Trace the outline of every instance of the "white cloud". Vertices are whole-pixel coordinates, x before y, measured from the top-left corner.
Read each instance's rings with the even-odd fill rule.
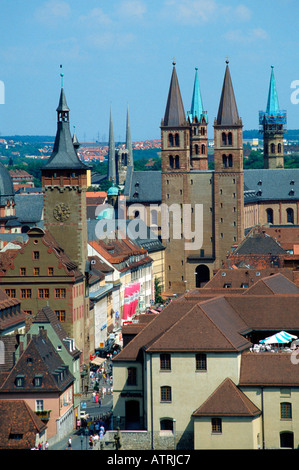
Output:
[[[98,49],[110,49],[116,47],[123,48],[130,44],[135,40],[135,36],[132,33],[122,34],[114,32],[105,32],[103,33],[99,33],[90,35],[86,38],[88,43]]]
[[[235,14],[237,18],[243,21],[248,21],[251,19],[252,15],[252,13],[250,9],[246,6],[242,4],[241,4],[237,6],[235,10]]]
[[[142,19],[147,11],[147,9],[145,3],[141,0],[124,0],[119,6],[118,11],[119,15],[133,18]]]
[[[35,17],[38,21],[43,23],[50,24],[58,20],[68,18],[71,12],[70,5],[66,1],[62,0],[49,0],[38,8],[35,13]]]
[[[245,32],[246,31],[240,29],[232,30],[229,31],[224,35],[227,40],[234,42],[247,43],[251,43],[255,41],[264,40],[268,39],[268,34],[264,29],[260,28],[256,28]]]
[[[105,13],[104,12],[101,8],[98,7],[93,9],[86,15],[82,16],[78,19],[89,24],[93,23],[104,26],[105,25],[110,25],[112,22],[111,18]]]
[[[204,0],[165,0],[165,12],[168,16],[173,18],[181,23],[190,24],[194,24],[200,22],[201,20],[206,22],[212,19],[217,11],[217,3],[213,0],[208,1]]]

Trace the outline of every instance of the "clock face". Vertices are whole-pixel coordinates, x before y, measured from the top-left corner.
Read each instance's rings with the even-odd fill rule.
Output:
[[[57,203],[53,211],[54,218],[58,221],[62,222],[67,220],[69,218],[70,214],[70,209],[67,204],[63,203]]]

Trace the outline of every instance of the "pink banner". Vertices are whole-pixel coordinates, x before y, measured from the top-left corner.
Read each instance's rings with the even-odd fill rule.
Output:
[[[135,314],[138,303],[139,294],[140,290],[140,283],[135,283],[125,287],[124,296],[123,316],[122,317],[123,322],[129,322],[131,321],[134,314]]]

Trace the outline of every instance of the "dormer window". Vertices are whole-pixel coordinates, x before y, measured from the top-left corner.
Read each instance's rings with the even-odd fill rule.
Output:
[[[20,388],[23,387],[24,387],[25,377],[24,375],[17,375],[16,378],[15,383],[16,387]]]
[[[36,375],[34,378],[34,387],[41,387],[42,385],[42,375]]]

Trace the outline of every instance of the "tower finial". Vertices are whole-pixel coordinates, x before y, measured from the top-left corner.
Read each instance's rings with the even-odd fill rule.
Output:
[[[173,66],[177,65],[176,64],[176,61],[174,57],[172,61]]]
[[[64,75],[62,71],[62,64],[60,64],[61,74],[60,72],[61,82],[61,86],[63,89],[63,77]]]
[[[226,64],[229,64],[229,59],[227,55],[226,58]]]

